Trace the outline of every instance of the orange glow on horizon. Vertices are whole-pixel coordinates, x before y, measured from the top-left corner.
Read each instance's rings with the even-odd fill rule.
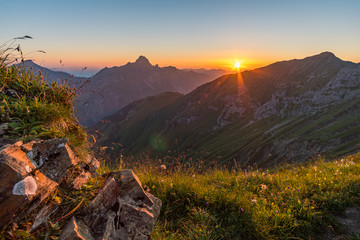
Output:
[[[217,55],[211,56],[201,56],[197,57],[183,56],[152,56],[152,54],[141,54],[147,57],[151,64],[161,67],[173,66],[179,69],[189,68],[198,69],[196,68],[215,69],[222,69],[228,72],[237,72],[246,70],[250,70],[265,66],[276,61],[276,59],[260,58],[263,56],[255,56],[255,58],[251,56],[245,56],[241,59],[237,59],[234,65],[234,58],[231,58]],[[63,57],[65,58],[59,57],[54,58],[51,56],[47,55],[34,59],[37,64],[47,67],[55,68],[61,70],[61,69],[78,68],[80,69],[84,67],[99,69],[106,67],[110,68],[116,66],[121,66],[125,65],[129,62],[135,62],[138,57],[135,53],[132,57],[124,56],[97,56],[96,58],[92,56],[83,56]],[[61,59],[63,63],[59,63]]]

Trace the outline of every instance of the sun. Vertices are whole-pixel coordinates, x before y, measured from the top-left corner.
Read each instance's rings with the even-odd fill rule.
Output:
[[[236,62],[234,65],[234,69],[235,68],[239,69],[241,67],[241,63],[237,61]]]

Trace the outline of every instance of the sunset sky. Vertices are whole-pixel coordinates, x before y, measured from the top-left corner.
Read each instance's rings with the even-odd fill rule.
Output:
[[[119,66],[136,60],[139,55],[144,55],[154,64],[161,66],[171,65],[180,68],[192,67],[221,68],[231,69],[236,60],[241,61],[244,68],[254,68],[277,61],[305,57],[329,50],[342,59],[360,63],[360,1],[356,0],[296,0],[262,0],[246,1],[184,0],[148,1],[130,0],[126,1],[96,0],[28,1],[20,0],[18,1],[2,1],[0,18],[2,25],[0,44],[16,36],[31,35],[34,39],[19,42],[25,53],[40,49],[46,51],[46,54],[33,53],[26,56],[41,65],[74,73],[86,65],[89,69],[88,75],[104,67]],[[60,58],[64,66],[60,66]]]

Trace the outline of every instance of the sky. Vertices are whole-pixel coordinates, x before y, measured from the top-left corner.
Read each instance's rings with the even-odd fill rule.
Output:
[[[162,66],[175,66],[179,68],[216,68],[231,69],[236,60],[240,61],[243,69],[251,69],[269,64],[276,61],[302,58],[326,51],[330,51],[343,60],[360,62],[360,1],[356,0],[242,0],[168,0],[164,1],[154,0],[100,0],[63,0],[59,1],[49,0],[27,0],[7,1],[0,1],[2,31],[0,35],[0,44],[18,36],[29,35],[34,39],[19,41],[26,58],[34,60],[38,64],[54,69],[67,71],[78,75],[82,67],[89,67],[82,75],[91,75],[104,67],[120,66],[134,61],[141,55],[146,56],[152,64]],[[46,54],[35,51],[44,50]]]

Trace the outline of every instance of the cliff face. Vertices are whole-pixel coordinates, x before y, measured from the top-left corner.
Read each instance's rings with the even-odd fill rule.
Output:
[[[40,236],[42,228],[47,221],[60,222],[63,228],[59,239],[147,239],[151,233],[160,212],[161,203],[159,199],[144,191],[139,180],[131,170],[110,173],[105,176],[97,176],[96,169],[99,165],[96,159],[89,157],[84,160],[77,158],[67,143],[67,139],[52,139],[44,141],[34,141],[27,143],[19,142],[2,146],[0,150],[0,206],[0,226],[5,226],[16,223],[17,228],[21,229],[25,218],[27,224],[31,223],[29,231],[33,236]],[[91,197],[87,199],[85,194],[76,208],[71,212],[64,212],[61,196],[57,192],[76,192],[81,194],[86,183],[94,177],[99,181],[104,182],[103,186],[96,186],[100,189]],[[58,218],[59,214],[68,216],[65,218]]]

